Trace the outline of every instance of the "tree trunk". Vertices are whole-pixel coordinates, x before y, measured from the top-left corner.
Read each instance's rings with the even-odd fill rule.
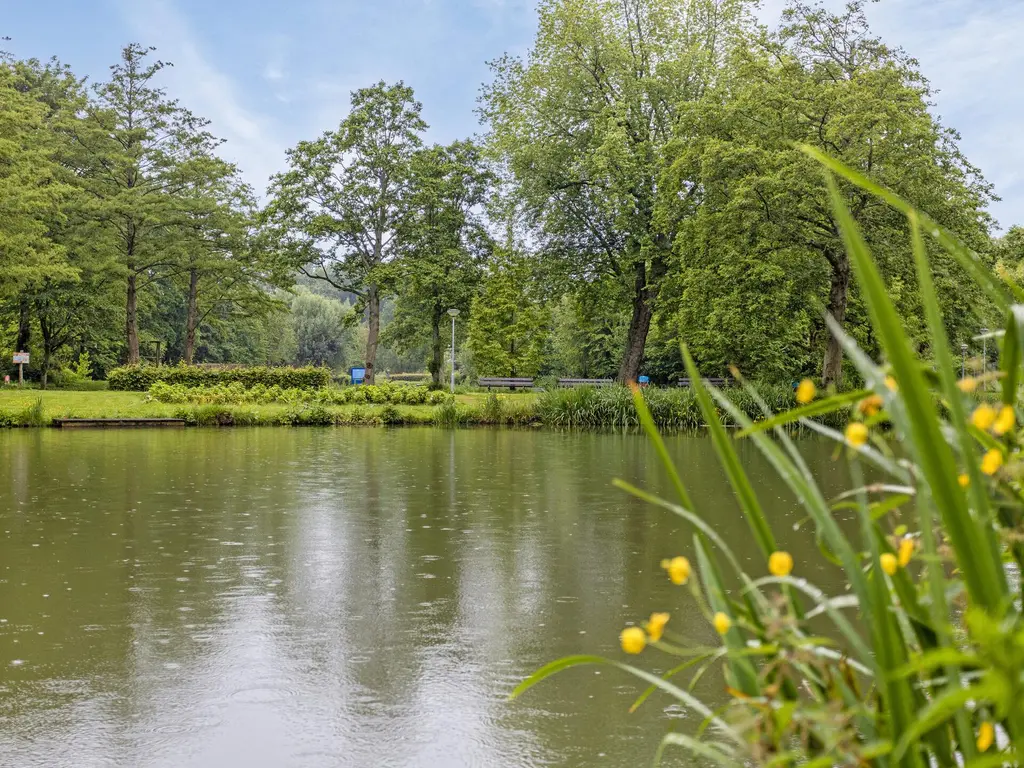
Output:
[[[48,384],[48,375],[52,350],[52,335],[51,328],[45,320],[46,315],[45,312],[40,312],[39,318],[41,335],[43,342],[43,356],[41,372],[41,389],[46,391]]]
[[[435,387],[441,387],[441,382],[440,378],[443,366],[441,337],[440,332],[441,314],[435,310],[432,317],[431,358],[428,366],[432,377],[432,382]]]
[[[196,340],[196,334],[198,323],[198,287],[199,273],[195,268],[189,270],[189,284],[187,298],[187,306],[186,329],[183,354],[183,360],[188,365],[193,364]]]
[[[849,287],[851,276],[851,266],[845,250],[835,254],[826,254],[832,268],[831,272],[830,291],[827,311],[839,327],[843,326],[847,308]],[[829,333],[825,354],[822,373],[822,384],[826,387],[831,385],[840,386],[842,379],[843,350],[838,340],[833,334]]]
[[[366,290],[366,295],[368,318],[368,333],[365,360],[366,375],[365,379],[366,383],[371,384],[375,383],[375,366],[380,326],[380,300],[377,284],[369,284]]]
[[[19,310],[17,334],[15,351],[27,351],[31,340],[31,306],[28,298],[22,297],[19,302]]]
[[[618,375],[618,382],[624,384],[636,383],[640,372],[647,338],[653,314],[653,291],[648,279],[646,262],[641,259],[636,263],[633,299],[633,311],[628,331],[625,351]],[[655,269],[652,264],[652,281],[654,276]]]
[[[127,363],[130,365],[139,363],[140,359],[137,314],[137,275],[130,270],[128,276],[127,285],[126,318]]]

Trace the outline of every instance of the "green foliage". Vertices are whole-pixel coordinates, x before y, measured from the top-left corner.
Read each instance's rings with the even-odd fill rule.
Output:
[[[477,374],[484,376],[535,376],[539,371],[542,363],[548,316],[542,304],[534,295],[531,285],[530,265],[523,257],[506,251],[495,262],[490,273],[485,279],[480,293],[473,302],[468,334],[468,342]]]
[[[365,364],[368,382],[373,383],[380,322],[380,298],[393,285],[390,263],[397,257],[401,232],[406,228],[412,156],[421,144],[421,134],[427,127],[411,88],[400,82],[390,87],[383,82],[353,92],[351,110],[335,131],[328,131],[315,141],[302,141],[288,153],[289,170],[274,177],[271,189],[273,198],[264,215],[272,235],[280,244],[283,259],[305,275],[324,280],[337,289],[356,294],[369,314]]]
[[[442,402],[443,398],[423,387],[395,385],[387,383],[346,387],[294,388],[258,383],[251,385],[239,381],[211,386],[176,384],[159,381],[149,387],[148,396],[155,401],[165,403],[215,404],[268,404],[272,403],[340,405],[353,403],[422,405]]]
[[[402,289],[398,291],[394,319],[384,333],[385,340],[401,352],[427,346],[429,352],[427,363],[435,385],[441,383],[443,349],[448,338],[448,310],[455,308],[466,318],[492,246],[479,211],[494,180],[485,169],[480,149],[470,141],[458,141],[446,146],[437,145],[417,151],[412,157],[410,174],[409,213],[401,232],[400,255],[396,268]]]
[[[637,416],[655,444],[678,493],[678,502],[661,499],[619,480],[616,486],[681,518],[694,527],[692,550],[700,579],[666,561],[674,582],[684,584],[722,640],[714,647],[696,648],[662,621],[628,629],[621,638],[624,651],[638,654],[648,645],[671,656],[694,657],[698,662],[659,674],[593,656],[570,656],[540,669],[517,688],[514,697],[551,675],[580,664],[613,664],[650,685],[634,706],[660,691],[703,719],[695,735],[668,734],[657,749],[656,763],[667,747],[679,747],[721,766],[849,765],[891,767],[1020,765],[1024,740],[1023,661],[1019,578],[1007,578],[1024,568],[1019,535],[1024,509],[1019,483],[1024,461],[1020,382],[1024,360],[1024,306],[1015,305],[948,230],[898,196],[813,148],[802,149],[822,164],[833,211],[886,367],[879,366],[835,320],[829,324],[869,391],[828,397],[777,417],[753,386],[744,389],[763,411],[758,425],[729,394],[705,387],[687,347],[682,352],[702,418],[710,425],[714,446],[763,557],[742,563],[715,529],[717,510],[700,508],[664,450],[646,394],[634,393]],[[943,246],[946,258],[978,278],[974,288],[1004,315],[1000,377],[1006,382],[997,420],[980,418],[972,381],[961,381],[941,311],[937,275],[925,238]],[[844,572],[849,588],[827,596],[812,583],[799,553],[776,553],[773,532],[735,448],[736,440],[752,440],[814,523],[821,548]],[[881,269],[849,207],[840,180],[867,193],[905,217],[925,331],[935,360],[922,360],[913,328],[907,329]],[[829,502],[780,424],[797,421],[831,439],[849,466],[853,487]],[[715,712],[692,695],[695,681],[721,660],[730,702]],[[854,421],[843,434],[824,426],[820,416],[852,409]],[[836,513],[854,516],[855,528],[840,527]],[[732,437],[724,428],[723,414],[742,429]],[[686,668],[694,669],[689,686],[679,680]],[[596,392],[576,397],[587,408]]]
[[[352,307],[336,300],[300,289],[291,302],[291,316],[296,345],[296,358],[299,363],[336,366],[345,359],[352,342],[350,329],[353,319]]]
[[[879,351],[860,297],[851,284],[851,269],[826,187],[812,160],[796,148],[797,141],[816,147],[905,197],[980,252],[988,248],[986,207],[992,191],[959,150],[955,133],[941,125],[928,109],[932,93],[913,60],[899,50],[887,47],[868,29],[861,0],[857,0],[835,15],[819,4],[791,1],[780,30],[763,38],[750,38],[732,49],[715,85],[681,112],[676,142],[669,149],[674,164],[665,178],[664,216],[679,220],[675,247],[678,265],[669,278],[666,306],[698,362],[709,372],[733,363],[748,375],[778,380],[820,373],[826,384],[841,379],[842,350],[822,319],[821,306],[872,355]],[[852,185],[841,185],[843,199],[868,240],[913,341],[924,350],[928,345],[913,262],[906,248],[908,232],[905,218]],[[987,303],[951,257],[937,248],[930,254],[948,338],[962,341],[983,325]],[[671,191],[682,195],[699,189],[693,211],[680,210]]]
[[[331,380],[330,372],[326,368],[308,367],[301,368],[279,367],[251,367],[213,368],[197,366],[187,366],[182,364],[175,366],[157,366],[139,365],[116,368],[108,372],[108,380],[111,390],[134,391],[145,391],[158,382],[182,385],[186,387],[198,387],[230,383],[238,383],[244,387],[249,388],[261,385],[268,387],[277,386],[283,389],[316,389],[328,386]]]

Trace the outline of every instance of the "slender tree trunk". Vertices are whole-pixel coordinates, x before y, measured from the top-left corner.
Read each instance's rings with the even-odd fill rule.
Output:
[[[431,357],[429,364],[429,368],[432,378],[432,382],[435,387],[441,387],[441,375],[443,363],[442,358],[443,356],[440,329],[442,315],[436,309],[432,316]]]
[[[127,283],[126,319],[127,364],[139,364],[140,359],[137,317],[137,275],[129,266],[129,271]]]
[[[17,334],[15,351],[27,351],[31,340],[31,306],[28,298],[22,297],[19,302],[19,310]]]
[[[646,262],[641,259],[636,262],[633,298],[633,311],[627,335],[626,347],[617,380],[623,384],[636,383],[640,373],[647,339],[653,314],[653,302],[655,294],[652,284],[661,270],[659,266],[652,264],[649,276]]]
[[[51,328],[45,320],[45,313],[41,312],[39,316],[40,328],[43,344],[43,356],[41,372],[41,389],[46,390],[48,385],[48,375],[52,351],[52,337]]]
[[[368,318],[368,333],[365,358],[366,383],[371,384],[375,383],[375,367],[380,327],[380,303],[379,290],[377,284],[369,284],[366,290],[366,295]]]
[[[849,288],[851,277],[851,267],[848,256],[844,250],[833,254],[826,254],[831,266],[830,292],[827,312],[839,326],[843,326],[847,308]],[[822,373],[822,384],[827,387],[831,385],[840,386],[842,379],[843,350],[838,340],[831,332],[827,341]]]
[[[198,286],[199,272],[194,268],[189,270],[189,284],[187,298],[187,306],[186,329],[183,354],[183,361],[190,366],[193,362],[196,342],[196,335],[198,323]]]

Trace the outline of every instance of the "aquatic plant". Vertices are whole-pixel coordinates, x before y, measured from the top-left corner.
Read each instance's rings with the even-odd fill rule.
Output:
[[[985,766],[1019,765],[1024,739],[1024,637],[1019,573],[1024,565],[1024,459],[1018,427],[1024,355],[1024,290],[1010,282],[1000,283],[984,264],[934,221],[858,173],[808,148],[825,167],[833,206],[884,361],[871,360],[834,322],[829,325],[866,384],[862,392],[820,395],[805,385],[798,393],[800,404],[779,414],[747,383],[743,390],[762,409],[756,421],[728,395],[704,384],[685,346],[683,355],[699,410],[761,556],[753,562],[741,562],[715,526],[717,510],[703,508],[669,458],[645,392],[634,392],[635,413],[663,461],[677,498],[668,501],[619,480],[617,487],[689,522],[695,533],[664,566],[672,582],[688,590],[722,641],[698,648],[675,632],[664,605],[646,623],[625,628],[619,640],[626,655],[666,654],[680,663],[662,675],[633,664],[594,656],[570,656],[540,669],[513,692],[516,697],[550,675],[583,663],[617,667],[646,685],[635,706],[658,694],[689,710],[701,720],[695,731],[665,734],[655,753],[656,764],[667,747],[684,748],[701,761],[720,766]],[[978,404],[976,380],[961,381],[937,303],[926,237],[951,254],[966,278],[976,281],[1004,321],[998,379],[999,408]],[[877,267],[839,192],[840,181],[875,196],[906,218],[932,358],[924,361],[909,339]],[[753,441],[815,524],[822,553],[842,568],[849,590],[830,596],[809,581],[798,556],[780,550],[756,489],[738,459],[736,440]],[[854,487],[828,501],[784,426],[798,423],[830,439],[849,466]],[[695,696],[694,683],[720,664],[728,703],[719,709]],[[821,415],[847,411],[852,421],[843,433],[820,422]],[[852,509],[858,530],[843,531],[834,513]],[[868,467],[881,481],[863,481]],[[593,395],[575,401],[589,409]],[[724,428],[729,421],[741,428],[732,434]]]

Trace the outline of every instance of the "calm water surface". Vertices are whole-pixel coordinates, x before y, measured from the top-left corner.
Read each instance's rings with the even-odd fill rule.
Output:
[[[699,642],[714,639],[690,600],[658,571],[660,558],[691,550],[691,531],[678,519],[633,501],[609,485],[616,476],[655,490],[668,490],[653,453],[641,436],[520,431],[405,429],[265,429],[252,430],[4,431],[0,441],[0,767],[269,768],[328,766],[563,766],[647,764],[663,731],[696,727],[689,713],[655,697],[636,715],[625,712],[641,688],[613,670],[571,669],[510,704],[506,695],[528,672],[562,654],[592,652],[621,657],[616,638],[623,624],[661,608],[673,611],[670,626]],[[679,437],[668,440],[694,495],[744,559],[756,552],[705,437]],[[836,588],[836,576],[819,564],[811,531],[793,528],[804,516],[759,456],[747,448],[742,456],[786,545],[819,585]],[[808,459],[827,491],[839,491],[846,479],[824,445],[807,443]],[[704,698],[721,701],[721,679],[709,674],[698,689]],[[639,663],[661,671],[669,659],[646,653]]]

